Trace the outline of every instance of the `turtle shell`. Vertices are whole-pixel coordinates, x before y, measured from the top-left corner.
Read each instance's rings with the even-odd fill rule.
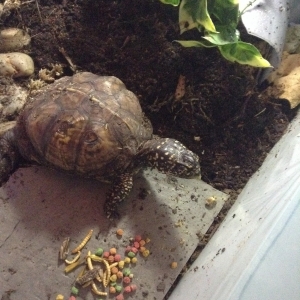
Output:
[[[152,127],[149,121],[144,116],[137,98],[131,91],[127,90],[122,81],[115,77],[109,76],[99,76],[84,71],[71,77],[65,77],[48,86],[41,89],[36,95],[32,96],[19,117],[14,131],[18,148],[21,154],[25,159],[35,161],[44,165],[49,165],[66,171],[100,179],[107,179],[112,178],[128,169],[142,143],[152,138]]]

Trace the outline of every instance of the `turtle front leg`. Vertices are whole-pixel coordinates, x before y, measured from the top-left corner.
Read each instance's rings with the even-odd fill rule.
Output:
[[[112,187],[107,196],[106,201],[104,205],[104,211],[107,217],[107,218],[112,219],[119,217],[119,214],[117,208],[118,204],[124,200],[129,194],[132,188],[133,184],[133,178],[132,174],[126,173],[121,175],[118,178],[114,180]]]
[[[2,135],[0,139],[0,186],[4,183],[6,182],[9,177],[9,176],[17,167],[19,160],[20,156],[19,152],[15,146],[14,145],[14,138],[13,131],[9,130]]]

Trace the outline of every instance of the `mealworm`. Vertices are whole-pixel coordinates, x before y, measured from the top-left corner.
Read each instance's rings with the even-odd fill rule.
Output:
[[[71,271],[79,265],[85,262],[85,258],[82,258],[77,261],[65,267],[65,273],[67,273]]]
[[[116,263],[113,263],[109,265],[110,269],[114,267],[118,266],[118,262],[114,262]]]
[[[74,263],[80,258],[81,252],[82,251],[78,251],[77,255],[73,258],[74,259],[70,261],[70,260],[65,259],[65,262],[70,265]]]
[[[107,296],[107,292],[103,292],[98,290],[96,284],[94,283],[92,283],[92,291],[96,294],[102,296]]]
[[[73,254],[78,252],[79,251],[84,247],[91,237],[93,232],[93,230],[90,230],[86,237],[83,240],[72,252]]]
[[[70,237],[67,237],[63,242],[60,248],[59,254],[59,258],[62,260],[66,259],[67,255],[69,251],[69,247]]]
[[[106,279],[104,282],[104,276],[103,279],[103,283],[104,287],[107,287],[109,283],[111,274],[111,271],[108,261],[107,261],[104,259],[103,261],[106,267],[107,273]]]
[[[87,263],[89,270],[92,270],[93,268],[91,257],[91,251],[88,251],[87,259]]]

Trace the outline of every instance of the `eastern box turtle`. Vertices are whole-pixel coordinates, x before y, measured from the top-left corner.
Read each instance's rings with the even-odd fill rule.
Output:
[[[156,168],[161,172],[179,177],[188,178],[200,175],[199,157],[178,141],[170,138],[160,138],[153,136],[151,122],[144,116],[137,98],[131,91],[127,90],[122,81],[115,77],[109,76],[99,76],[86,72],[82,72],[70,77],[63,77],[54,83],[43,88],[35,95],[29,98],[28,102],[18,118],[16,126],[4,133],[0,141],[0,180],[2,184],[16,168],[21,158],[71,173],[99,180],[112,182],[112,187],[104,206],[105,213],[109,219],[117,216],[117,204],[126,198],[133,186],[133,176],[139,169],[147,167]]]

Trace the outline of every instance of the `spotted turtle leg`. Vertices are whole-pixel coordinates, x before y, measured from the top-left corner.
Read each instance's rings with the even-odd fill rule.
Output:
[[[119,214],[117,208],[118,204],[124,200],[129,194],[132,188],[133,184],[133,179],[132,174],[126,173],[120,176],[116,179],[114,181],[112,187],[107,196],[106,201],[104,205],[104,211],[108,219],[114,219],[119,217]]]
[[[13,130],[8,130],[10,131],[5,132],[0,139],[0,186],[4,183],[6,182],[9,177],[9,176],[17,167],[20,157],[20,156],[19,152],[17,148],[14,144],[14,135]]]

